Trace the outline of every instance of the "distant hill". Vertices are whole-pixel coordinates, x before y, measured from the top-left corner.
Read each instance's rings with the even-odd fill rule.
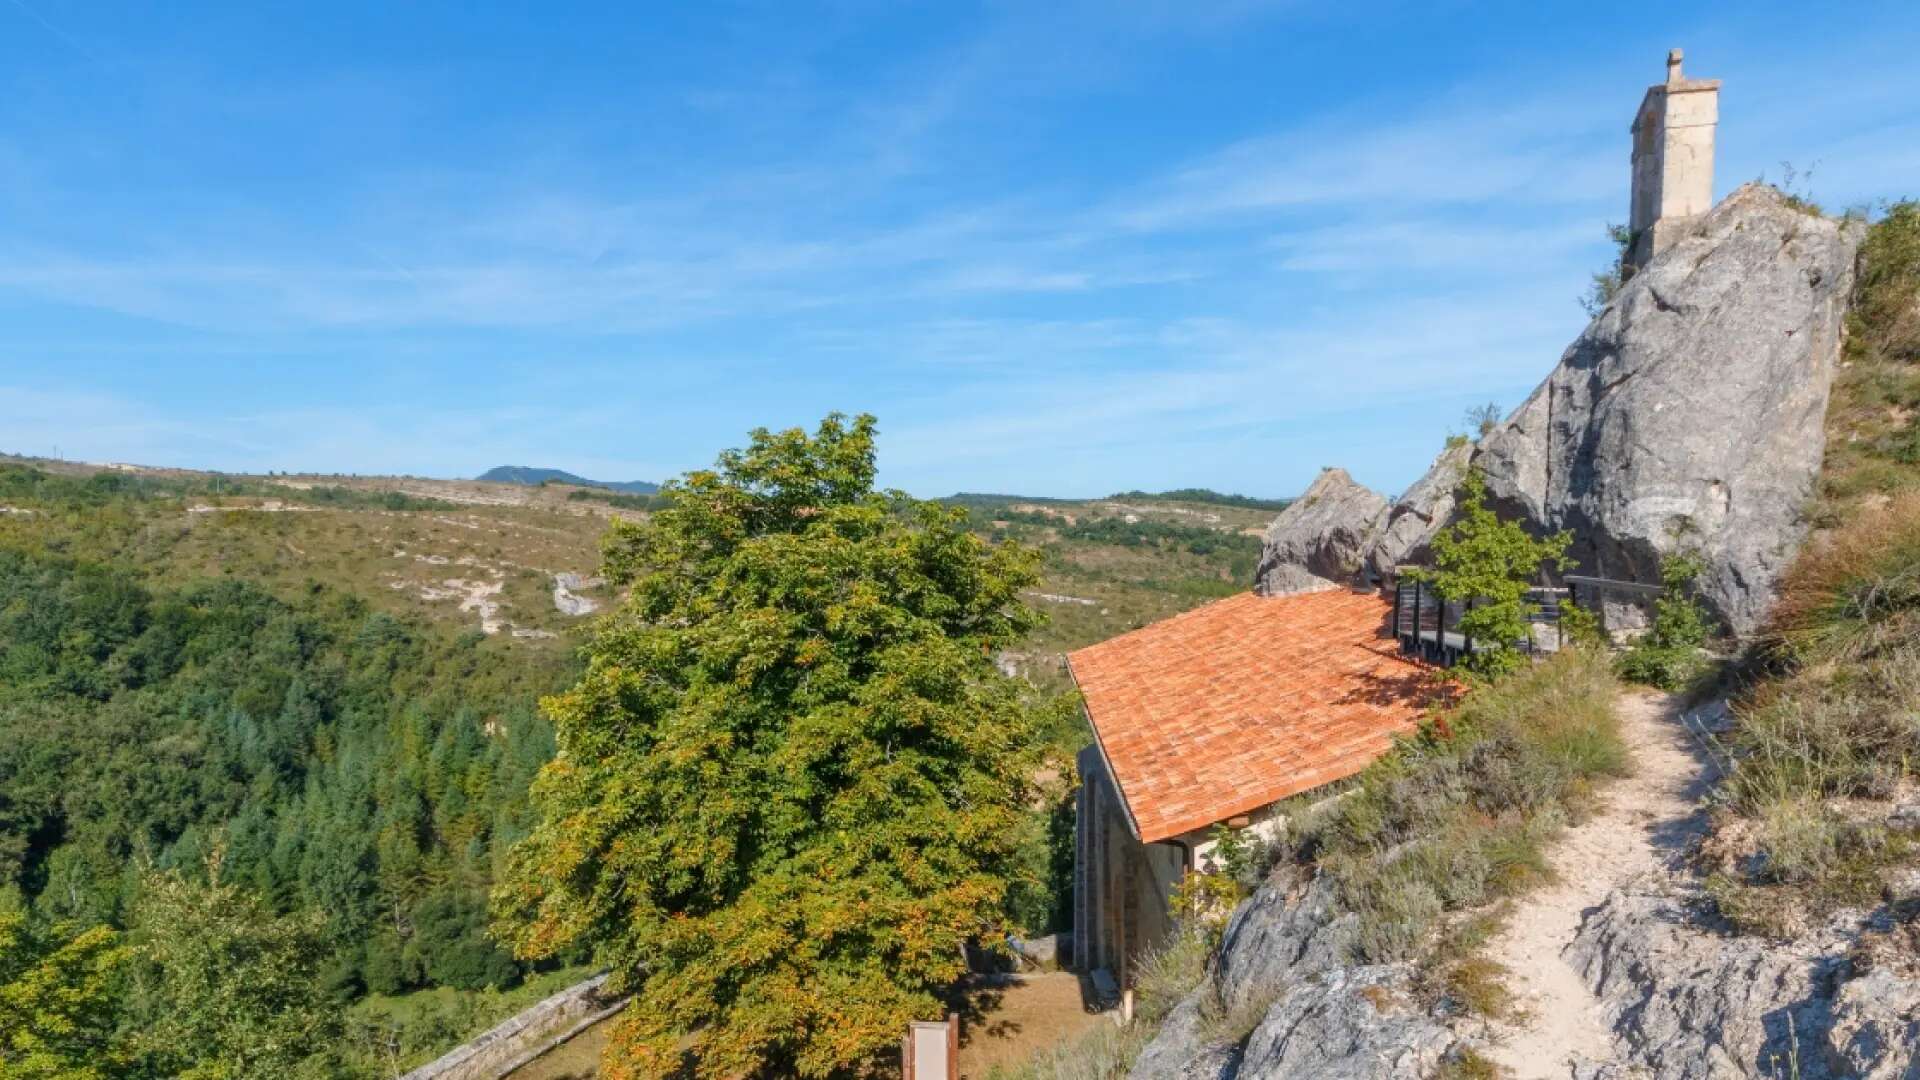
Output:
[[[550,482],[601,488],[630,494],[649,495],[659,491],[659,484],[643,481],[607,482],[588,479],[558,469],[511,465],[492,468],[475,479],[482,481],[518,484],[532,486]]]
[[[1293,502],[1293,498],[1257,498],[1235,494],[1227,494],[1204,488],[1184,488],[1158,492],[1131,490],[1116,493],[1107,497],[1107,501],[1123,500],[1216,505],[1241,509],[1278,512]],[[961,492],[937,500],[951,505],[972,506],[996,505],[1004,503],[1065,504],[1095,502],[1099,500],[1017,495],[996,493]]]
[[[1205,488],[1184,488],[1152,493],[1136,490],[1117,493],[1108,498],[1116,500],[1123,499],[1212,504],[1246,509],[1279,511],[1284,509],[1294,500],[1290,498],[1259,498],[1236,494],[1223,493]]]

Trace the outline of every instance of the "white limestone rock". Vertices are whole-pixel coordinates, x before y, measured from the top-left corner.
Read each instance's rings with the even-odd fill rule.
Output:
[[[1566,352],[1555,370],[1503,426],[1483,440],[1473,457],[1498,505],[1522,515],[1539,531],[1573,530],[1572,554],[1585,574],[1657,582],[1661,558],[1685,548],[1700,552],[1707,566],[1699,585],[1705,603],[1736,633],[1750,633],[1764,620],[1778,581],[1806,533],[1805,505],[1814,488],[1824,448],[1824,421],[1860,235],[1858,228],[1798,210],[1771,187],[1751,183],[1737,190],[1637,274]]]
[[[1297,568],[1322,579],[1343,583],[1362,567],[1365,547],[1388,506],[1386,498],[1355,482],[1344,469],[1330,468],[1323,470],[1304,494],[1278,514],[1268,529],[1256,575],[1256,589],[1267,596],[1297,590],[1298,576],[1288,568]]]
[[[1617,1047],[1615,1067],[1678,1080],[1758,1080],[1791,1074],[1809,1080],[1849,1077],[1902,1078],[1920,1075],[1920,983],[1907,973],[1879,968],[1861,974],[1850,955],[1863,932],[1888,916],[1842,916],[1791,943],[1717,931],[1698,899],[1630,889],[1615,891],[1587,917],[1565,955],[1599,999]]]
[[[1369,1077],[1402,1075],[1392,1067],[1437,1058],[1453,1044],[1444,1028],[1411,1004],[1382,1013],[1377,1001],[1400,1000],[1393,991],[1404,979],[1404,972],[1393,966],[1360,968],[1350,964],[1359,918],[1339,905],[1332,879],[1322,876],[1304,882],[1297,871],[1284,871],[1261,886],[1231,916],[1217,957],[1205,980],[1171,1012],[1133,1066],[1128,1080],[1228,1080],[1289,1076]],[[1245,1040],[1223,1041],[1206,1019],[1208,1011],[1242,1015],[1252,1009],[1263,1019]]]
[[[1463,443],[1445,449],[1434,461],[1426,474],[1400,497],[1377,522],[1367,546],[1365,561],[1368,572],[1378,580],[1387,580],[1399,565],[1424,563],[1428,559],[1430,541],[1452,516],[1457,490],[1466,473],[1473,450],[1472,443]]]
[[[1805,506],[1814,489],[1824,448],[1824,420],[1861,233],[1858,228],[1797,209],[1773,188],[1751,183],[1736,191],[1637,274],[1571,346],[1546,380],[1503,424],[1475,445],[1444,452],[1422,480],[1390,506],[1339,470],[1324,471],[1302,500],[1275,518],[1257,574],[1260,584],[1283,580],[1288,563],[1338,581],[1357,568],[1384,579],[1396,564],[1424,560],[1427,544],[1452,512],[1454,491],[1468,464],[1484,472],[1494,506],[1540,533],[1573,531],[1571,554],[1582,574],[1653,583],[1664,557],[1685,549],[1704,557],[1700,593],[1713,614],[1739,635],[1758,629],[1772,603],[1778,581],[1806,533]]]
[[[1314,1077],[1323,1080],[1384,1080],[1431,1075],[1456,1041],[1447,1027],[1426,1013],[1405,990],[1409,976],[1404,965],[1334,967],[1286,986],[1242,1048],[1233,1080],[1287,1080],[1298,1077]]]

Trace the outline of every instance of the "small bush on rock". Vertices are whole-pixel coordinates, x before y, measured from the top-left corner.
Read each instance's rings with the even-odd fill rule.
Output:
[[[1710,668],[1710,661],[1702,649],[1709,636],[1708,618],[1693,595],[1693,584],[1703,568],[1699,559],[1691,554],[1667,558],[1661,569],[1663,591],[1657,602],[1652,627],[1620,658],[1620,673],[1625,679],[1669,691],[1678,691],[1690,687]]]
[[[1543,538],[1533,537],[1518,521],[1502,519],[1486,504],[1486,483],[1479,471],[1470,469],[1461,483],[1454,520],[1435,535],[1432,542],[1434,569],[1408,573],[1411,578],[1428,582],[1435,593],[1445,600],[1469,604],[1457,623],[1457,631],[1473,642],[1474,648],[1459,664],[1468,674],[1492,681],[1512,673],[1525,662],[1517,647],[1528,634],[1526,595],[1544,564],[1571,565],[1564,555],[1572,536],[1567,531]]]

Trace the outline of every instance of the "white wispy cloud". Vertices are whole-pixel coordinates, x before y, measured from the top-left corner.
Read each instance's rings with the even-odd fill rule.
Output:
[[[1092,449],[1229,440],[1243,454],[1297,445],[1310,430],[1338,457],[1344,416],[1371,416],[1349,449],[1432,441],[1437,401],[1520,392],[1546,371],[1579,323],[1573,296],[1604,253],[1600,225],[1626,212],[1626,119],[1639,88],[1595,87],[1540,70],[1494,70],[1420,100],[1368,95],[1311,115],[1284,114],[1155,167],[1051,182],[1013,170],[991,183],[968,171],[997,114],[1123,80],[1166,35],[1219,40],[1254,20],[1287,16],[1290,4],[1191,5],[1145,0],[1074,8],[1004,7],[987,31],[890,62],[849,90],[812,67],[839,29],[766,70],[727,72],[682,96],[757,137],[709,160],[660,159],[636,175],[608,178],[581,146],[607,136],[588,119],[555,118],[555,130],[522,132],[526,151],[468,164],[355,172],[317,208],[195,199],[117,231],[95,227],[65,183],[93,149],[0,137],[0,301],[81,306],[153,323],[152,340],[199,340],[210,357],[380,339],[544,340],[614,339],[608,353],[697,368],[758,359],[750,407],[888,390],[887,467],[919,477],[1074,458]],[[255,463],[252,467],[468,470],[476,443],[494,457],[548,463],[556,431],[619,431],[618,405],[551,400],[526,412],[418,402],[356,410],[251,410],[184,425],[125,397],[48,397],[45,349],[111,349],[79,320],[68,344],[9,327],[0,358],[0,430],[43,445],[78,429],[107,457]],[[1782,85],[1727,112],[1723,179],[1787,159],[1819,164],[1814,194],[1883,191],[1920,172],[1911,77],[1862,80],[1809,96],[1774,55],[1726,72],[1742,86]],[[703,462],[629,462],[586,454],[561,463],[619,478]],[[374,81],[296,95],[408,96]],[[256,124],[277,113],[271,98],[234,107]],[[1409,417],[1384,438],[1372,409]],[[735,431],[747,426],[703,400],[696,405]],[[749,396],[715,378],[704,397]]]
[[[583,429],[618,430],[630,417],[611,407],[583,402],[560,409],[545,406],[425,407],[421,400],[370,401],[360,405],[220,411],[187,419],[172,409],[118,394],[44,389],[23,385],[0,385],[0,451],[106,462],[158,465],[203,462],[247,462],[250,471],[314,471],[375,474],[392,472],[397,459],[424,475],[464,476],[501,463],[549,463],[558,453],[581,474],[613,480],[666,477],[699,462],[638,460],[555,448],[565,434]],[[236,363],[233,377],[245,380],[248,366]]]
[[[1149,191],[1120,201],[1110,212],[1120,225],[1143,230],[1161,230],[1308,206],[1395,208],[1468,203],[1568,203],[1603,196],[1619,187],[1619,154],[1593,138],[1597,124],[1569,124],[1566,104],[1534,100],[1522,105],[1489,104],[1481,95],[1460,94],[1414,115],[1381,123],[1368,116],[1396,116],[1397,108],[1380,100],[1281,132],[1244,139],[1179,168]]]
[[[1442,270],[1536,274],[1542,265],[1558,265],[1568,257],[1592,248],[1603,235],[1594,222],[1578,219],[1541,225],[1477,223],[1467,224],[1435,219],[1359,220],[1276,234],[1266,241],[1278,257],[1277,267],[1288,271],[1333,273]]]

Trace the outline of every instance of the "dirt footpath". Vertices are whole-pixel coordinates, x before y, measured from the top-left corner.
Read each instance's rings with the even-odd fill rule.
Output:
[[[1612,1042],[1591,992],[1561,954],[1575,936],[1585,911],[1599,904],[1612,889],[1639,877],[1667,873],[1706,824],[1699,800],[1711,775],[1711,762],[1683,724],[1678,698],[1638,689],[1621,694],[1617,707],[1622,736],[1632,755],[1632,771],[1604,791],[1605,809],[1561,836],[1549,859],[1556,881],[1517,902],[1502,933],[1490,943],[1488,955],[1506,967],[1521,1015],[1519,1021],[1493,1026],[1489,1057],[1519,1080],[1567,1077],[1569,1056],[1577,1054],[1601,1063],[1612,1058]]]

